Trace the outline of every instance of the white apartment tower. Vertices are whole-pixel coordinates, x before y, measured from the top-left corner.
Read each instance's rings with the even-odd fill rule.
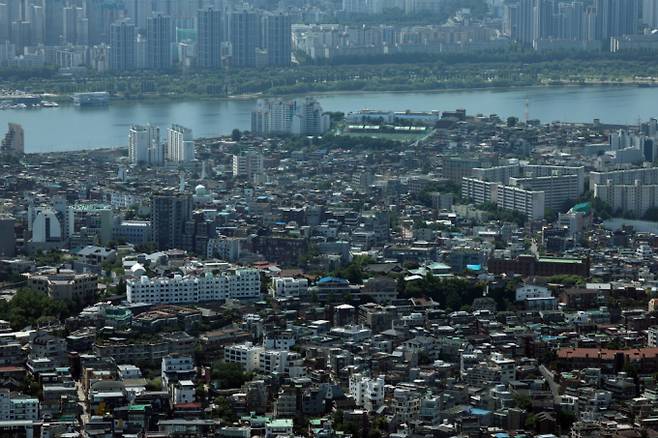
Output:
[[[168,130],[166,156],[167,161],[178,162],[189,162],[194,160],[195,154],[192,130],[188,128],[175,124],[173,124]]]
[[[238,155],[233,155],[232,168],[233,177],[243,177],[252,178],[254,175],[263,173],[264,168],[263,159],[263,155],[256,151],[248,151]]]
[[[373,412],[384,403],[384,387],[385,383],[383,375],[376,378],[367,377],[360,374],[354,374],[350,376],[349,383],[349,392],[352,397],[354,397],[356,405]]]
[[[318,101],[310,97],[305,98],[292,100],[274,99],[259,100],[255,109],[252,113],[252,132],[258,135],[284,134],[307,135],[321,135],[330,129],[330,117],[323,110]]]
[[[160,132],[159,128],[151,125],[132,125],[129,131],[129,155],[131,163],[137,165],[143,164],[160,165],[164,165],[164,150],[163,146],[160,142]]]

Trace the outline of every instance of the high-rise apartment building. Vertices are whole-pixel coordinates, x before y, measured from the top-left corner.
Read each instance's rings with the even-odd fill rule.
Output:
[[[24,154],[24,130],[20,124],[13,123],[9,123],[8,127],[8,131],[0,145],[0,153],[15,154]]]
[[[324,113],[322,107],[316,99],[307,96],[307,98],[291,100],[275,99],[258,100],[256,109],[252,113],[252,132],[258,135],[284,134],[307,135],[321,135],[330,128],[330,117]]]
[[[147,125],[132,125],[129,131],[129,155],[131,163],[138,165],[143,164],[160,165],[164,164],[164,147],[160,141],[160,132],[158,127]]]
[[[119,72],[133,70],[137,67],[136,58],[136,29],[134,24],[124,20],[120,22],[115,23],[110,26],[110,59],[109,66],[112,71]]]
[[[242,177],[251,178],[255,175],[263,172],[264,165],[263,164],[263,155],[256,151],[248,151],[237,155],[233,155],[232,163],[233,177]]]
[[[192,210],[193,200],[191,195],[174,191],[173,189],[168,189],[160,193],[154,194],[152,198],[152,217],[153,239],[158,249],[163,250],[183,247],[184,241],[183,236],[186,224],[192,217]]]
[[[179,162],[186,162],[193,161],[195,156],[194,144],[192,130],[188,128],[174,124],[169,129],[167,135],[167,141],[166,158],[168,161]]]
[[[649,28],[654,29],[658,28],[658,0],[643,0],[642,5],[642,23],[648,26]]]
[[[125,9],[127,15],[137,27],[137,28],[141,30],[145,29],[147,24],[147,20],[151,15],[153,11],[152,6],[152,2],[149,0],[124,0]]]
[[[198,65],[203,68],[216,68],[221,66],[221,48],[223,37],[223,14],[218,10],[211,8],[199,10],[197,14],[197,37]]]
[[[147,68],[155,70],[168,70],[172,68],[173,64],[172,48],[174,41],[174,30],[171,17],[159,14],[146,19],[146,64]]]
[[[10,26],[9,11],[9,7],[5,1],[0,4],[0,43],[3,42],[8,41],[10,37]]]
[[[45,28],[45,41],[47,45],[58,45],[62,42],[64,23],[64,8],[66,3],[65,0],[43,0]],[[15,3],[19,3],[15,0],[9,0],[8,4]]]
[[[263,16],[262,23],[262,39],[261,46],[267,50],[268,65],[277,66],[289,66],[291,61],[292,42],[291,19],[289,15],[282,13],[268,13]]]
[[[255,11],[246,9],[232,12],[229,16],[229,39],[232,51],[231,64],[236,67],[252,67],[256,66],[256,50],[259,40],[259,16]]]

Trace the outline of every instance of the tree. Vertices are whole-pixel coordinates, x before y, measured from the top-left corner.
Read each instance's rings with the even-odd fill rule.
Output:
[[[219,418],[228,423],[233,423],[239,421],[234,409],[231,406],[229,402],[225,397],[220,396],[214,399],[214,404],[213,415]]]
[[[158,391],[162,389],[162,381],[160,377],[156,377],[152,379],[149,379],[147,382],[146,389],[150,391]]]
[[[40,318],[47,317],[51,317],[60,320],[69,316],[76,303],[52,299],[45,293],[27,288],[20,288],[9,302],[0,299],[0,319],[8,320],[13,328],[17,330],[36,323]]]
[[[236,142],[240,140],[242,136],[242,134],[240,130],[236,128],[237,129],[233,129],[231,135],[231,139]]]
[[[244,371],[242,365],[234,363],[222,362],[215,362],[212,367],[211,373],[213,380],[217,381],[220,389],[226,389],[239,388],[246,382],[251,379],[252,375]]]

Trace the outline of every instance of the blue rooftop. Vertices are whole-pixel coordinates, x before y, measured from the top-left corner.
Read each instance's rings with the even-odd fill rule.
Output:
[[[349,284],[348,280],[336,277],[323,277],[317,281],[317,284],[338,283],[343,284]]]
[[[469,264],[467,265],[466,266],[467,270],[474,271],[480,271],[482,268],[480,264]]]
[[[492,412],[491,411],[479,408],[472,408],[470,409],[470,413],[471,415],[482,416],[488,415]]]

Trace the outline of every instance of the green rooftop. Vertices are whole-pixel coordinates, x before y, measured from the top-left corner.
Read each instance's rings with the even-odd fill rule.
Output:
[[[575,205],[571,208],[572,211],[576,213],[580,213],[589,214],[591,210],[591,203],[587,202],[582,202],[584,203],[579,203]]]
[[[129,406],[129,411],[143,411],[150,405],[142,404],[134,404]]]
[[[291,419],[276,419],[271,421],[266,425],[269,427],[278,429],[285,428],[292,428],[293,426],[293,420]]]

